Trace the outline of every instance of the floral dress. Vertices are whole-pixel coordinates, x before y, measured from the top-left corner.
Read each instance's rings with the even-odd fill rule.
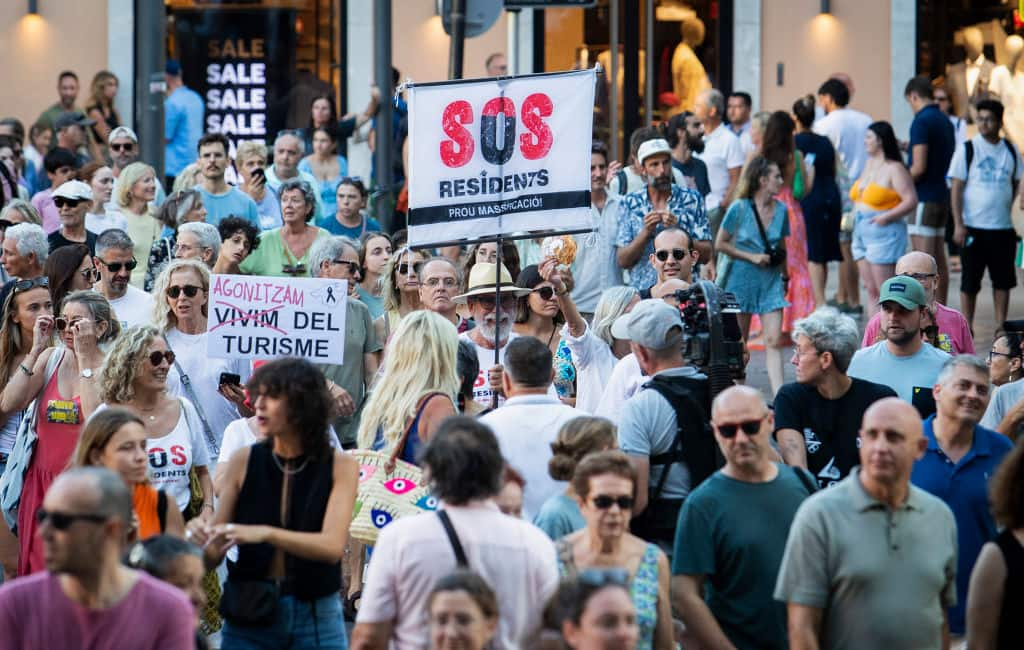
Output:
[[[555,373],[554,380],[554,384],[559,398],[576,398],[576,369],[569,348],[564,338],[559,343],[557,350],[553,358],[553,362]]]

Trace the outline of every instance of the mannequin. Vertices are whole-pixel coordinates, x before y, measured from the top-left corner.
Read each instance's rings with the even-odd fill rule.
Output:
[[[995,69],[992,74],[990,88],[1003,104],[1005,110],[1003,124],[1006,137],[1018,146],[1024,143],[1024,55],[1024,37],[1012,35],[1005,40],[1005,48],[1008,64]]]
[[[947,85],[956,115],[967,119],[969,123],[974,123],[975,111],[974,106],[979,101],[990,97],[989,90],[994,64],[986,59],[983,53],[984,39],[982,32],[976,27],[968,27],[963,30],[964,47],[967,57],[965,61],[948,66],[946,71]]]
[[[698,95],[705,90],[710,89],[711,85],[704,67],[693,50],[703,43],[705,36],[705,25],[699,18],[693,16],[680,22],[682,40],[676,48],[672,58],[673,91],[680,103],[672,110],[673,114],[685,111],[692,111]]]

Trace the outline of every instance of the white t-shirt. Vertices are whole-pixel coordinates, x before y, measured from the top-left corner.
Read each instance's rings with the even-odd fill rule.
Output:
[[[488,408],[492,406],[492,396],[488,376],[488,370],[494,366],[494,350],[482,347],[475,342],[470,336],[471,330],[460,334],[460,337],[472,343],[477,353],[479,366],[479,373],[473,389],[474,400]],[[509,343],[520,335],[510,331],[508,340],[499,353],[499,361],[503,366],[505,362],[505,354]],[[552,383],[549,387],[548,394],[557,398],[557,392]],[[505,402],[504,397],[499,397],[499,406]]]
[[[846,167],[851,181],[856,180],[862,171],[866,161],[866,152],[864,148],[864,139],[867,128],[872,122],[871,117],[861,112],[847,108],[841,108],[833,111],[815,122],[813,126],[814,132],[828,137],[839,154]]]
[[[123,297],[108,301],[123,329],[139,325],[148,325],[153,323],[154,299],[152,295],[129,284]]]
[[[164,491],[175,500],[179,510],[184,510],[189,503],[190,495],[190,484],[189,473],[192,466],[208,467],[210,463],[208,451],[199,420],[191,403],[183,399],[180,417],[174,429],[164,437],[147,439],[147,450],[149,457],[149,467],[148,476],[153,487]],[[186,417],[186,409],[190,409],[194,412]]]
[[[626,401],[636,393],[648,378],[643,373],[635,356],[631,353],[618,360],[608,378],[595,415],[606,418],[618,425]]]
[[[107,204],[103,215],[92,213],[87,213],[85,217],[85,226],[87,230],[98,235],[109,229],[119,229],[127,232],[128,225],[126,217],[120,212],[108,204]]]
[[[723,123],[709,134],[705,134],[704,141],[705,147],[703,152],[694,155],[704,161],[707,168],[708,179],[711,190],[706,199],[706,209],[710,211],[720,206],[730,182],[729,171],[743,166],[745,159],[740,139]]]
[[[1012,155],[1005,141],[1001,139],[995,144],[989,142],[979,134],[970,139],[974,149],[972,162],[968,171],[966,160],[966,145],[957,147],[952,158],[947,175],[950,179],[965,181],[963,204],[963,217],[965,225],[975,228],[993,230],[1012,228],[1011,211],[1013,199],[1013,188],[1010,178],[1016,168],[1016,180],[1020,180],[1024,167],[1019,151]]]

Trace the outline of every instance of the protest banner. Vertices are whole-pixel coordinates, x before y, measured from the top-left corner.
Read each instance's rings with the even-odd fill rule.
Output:
[[[313,363],[342,364],[344,353],[345,320],[348,285],[346,280],[299,278],[285,278],[215,274],[211,278],[208,323],[208,340],[207,353],[212,357],[263,360],[288,356],[304,358]]]
[[[590,230],[590,164],[595,78],[595,70],[479,80],[455,81],[408,85],[409,121],[409,192],[408,241],[412,247],[449,242],[479,240],[514,233]]]

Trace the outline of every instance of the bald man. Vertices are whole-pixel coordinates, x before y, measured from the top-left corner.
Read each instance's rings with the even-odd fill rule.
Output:
[[[887,398],[874,403],[864,414],[860,435],[860,466],[839,484],[807,499],[798,511],[789,534],[775,592],[776,599],[787,602],[789,642],[792,650],[825,647],[837,650],[868,648],[950,648],[946,609],[956,602],[957,531],[953,514],[942,501],[909,483],[912,467],[929,447],[916,409],[897,398]]]
[[[956,309],[943,305],[936,300],[936,294],[939,278],[939,271],[934,258],[929,254],[918,251],[912,251],[899,259],[895,267],[895,274],[913,277],[924,287],[928,300],[928,308],[932,315],[932,321],[938,328],[938,347],[949,354],[975,354],[975,349],[970,327],[964,315]],[[880,332],[881,312],[879,311],[868,321],[862,342],[862,347],[868,347],[881,340]],[[926,334],[925,327],[932,323],[922,323],[922,335]]]
[[[712,405],[712,428],[727,464],[693,491],[685,501],[677,527],[673,557],[672,595],[687,628],[703,647],[786,648],[786,614],[784,605],[773,601],[772,592],[792,521],[802,501],[817,488],[813,478],[806,470],[776,463],[770,439],[774,427],[773,416],[759,391],[747,386],[733,386],[717,396]]]

